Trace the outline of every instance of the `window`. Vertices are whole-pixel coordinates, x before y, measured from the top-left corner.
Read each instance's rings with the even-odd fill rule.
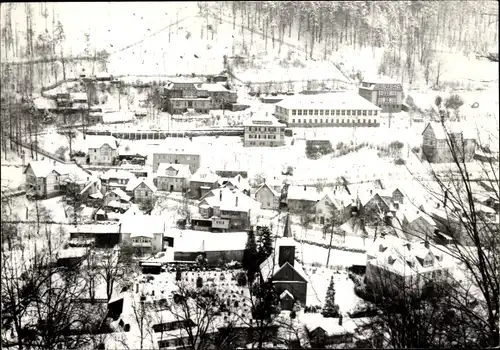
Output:
[[[357,116],[360,116],[362,112],[361,110],[357,110]]]
[[[341,115],[344,116],[346,111],[345,110],[341,110]]]
[[[300,124],[301,123],[301,119],[297,119],[299,120],[296,122]]]
[[[330,110],[325,110],[325,115],[328,116],[329,116],[329,114]]]
[[[145,195],[143,196],[148,197],[148,193],[145,189],[144,194]]]
[[[295,123],[295,119],[292,119],[292,123]]]
[[[371,116],[372,114],[372,110],[368,110],[368,116]]]
[[[320,115],[324,115],[324,110],[321,110],[319,111]]]
[[[309,115],[313,115],[313,110],[309,110]]]
[[[367,111],[365,110],[363,110],[362,113],[363,116],[366,116],[367,115]]]
[[[376,116],[378,115],[378,111],[375,110],[373,115]]]
[[[363,119],[363,124],[367,123],[366,122],[366,119]]]
[[[347,111],[346,115],[349,116],[351,115],[351,110],[347,110],[346,113]]]
[[[320,123],[323,123],[323,119],[320,119]]]
[[[309,119],[309,123],[312,123],[312,119]]]
[[[344,119],[342,119],[341,123],[342,121],[342,125],[344,123]]]
[[[94,148],[94,152],[97,152],[96,148],[95,150]]]
[[[339,116],[340,114],[340,110],[336,110],[336,115]],[[332,115],[333,115],[333,114],[332,113]]]
[[[298,115],[301,116],[302,114],[302,110],[299,109],[298,111]]]
[[[316,124],[317,123],[317,119],[314,119],[314,123]]]
[[[297,111],[296,110],[292,110],[292,114],[293,116],[296,115]]]

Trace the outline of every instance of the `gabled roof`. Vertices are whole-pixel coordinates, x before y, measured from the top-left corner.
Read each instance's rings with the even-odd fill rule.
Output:
[[[28,165],[24,171],[25,174],[27,170],[30,167],[37,178],[39,177],[44,178],[48,175],[53,171],[54,167],[50,162],[44,161],[31,161]]]
[[[298,200],[312,201],[316,202],[320,199],[320,195],[315,187],[299,186],[289,186],[288,190],[287,199]]]
[[[293,299],[295,299],[291,293],[286,289],[285,289],[283,293],[280,294],[280,299],[284,299],[286,297]]]
[[[116,138],[112,136],[107,136],[87,135],[86,138],[86,142],[88,146],[88,148],[101,148],[104,144],[108,144],[112,149],[116,150],[118,147]]]
[[[199,205],[207,204],[210,207],[220,207],[221,210],[247,212],[250,210],[255,210],[260,208],[261,203],[250,197],[245,194],[237,189],[231,189],[225,187],[216,189],[210,191],[201,198]]]
[[[128,202],[129,200],[130,202],[131,197],[128,195],[122,190],[117,188],[110,191],[105,194],[105,197],[112,193],[116,194],[120,199]]]
[[[297,272],[297,273],[306,283],[310,282],[307,275],[302,268],[301,264],[297,261],[295,261],[293,266],[287,262],[280,267],[279,264],[279,247],[284,246],[296,246],[296,243],[294,239],[287,237],[277,238],[275,245],[275,250],[265,261],[260,264],[259,268],[261,275],[265,280],[274,277],[283,267],[288,266]]]
[[[191,178],[191,182],[199,182],[214,183],[218,181],[219,181],[220,177],[213,172],[208,168],[199,168],[197,172],[193,174]]]
[[[250,190],[250,185],[248,181],[249,180],[244,178],[239,174],[238,174],[232,178],[220,178],[219,181],[221,184],[221,186],[226,186],[230,184],[235,187],[241,190]]]
[[[476,139],[476,136],[471,128],[459,122],[446,122],[444,125],[438,122],[429,122],[425,128],[422,134],[429,128],[431,128],[437,140],[447,140],[447,133],[452,134],[463,134],[463,139]]]
[[[156,192],[157,190],[156,186],[153,184],[152,180],[148,178],[147,179],[141,178],[139,179],[135,178],[137,179],[133,179],[127,184],[126,189],[126,191],[129,192],[134,191],[137,187],[143,183],[153,192]]]
[[[191,177],[191,172],[189,166],[190,165],[182,164],[160,163],[156,172],[156,176],[159,177],[161,176],[166,177],[187,178]],[[173,175],[167,175],[167,170],[169,170],[170,169],[175,170],[177,174]]]
[[[136,178],[135,175],[128,171],[119,169],[111,169],[107,171],[100,177],[100,178],[104,180],[115,179],[128,179],[130,180]]]
[[[254,195],[256,196],[258,192],[265,188],[267,188],[274,196],[278,197],[281,195],[266,183],[261,184],[259,187],[256,191]]]
[[[139,214],[137,215],[122,215],[120,220],[122,233],[129,233],[135,236],[140,236],[153,237],[155,233],[164,233],[166,225],[164,218],[159,216],[153,215],[149,215]]]
[[[279,122],[277,118],[270,116],[264,116],[256,115],[247,119],[243,122],[243,126],[270,127],[274,126],[275,127],[285,127],[286,125],[282,123]]]

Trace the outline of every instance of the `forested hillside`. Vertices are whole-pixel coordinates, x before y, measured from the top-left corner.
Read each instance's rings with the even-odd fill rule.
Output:
[[[456,53],[471,58],[486,56],[498,60],[498,3],[491,1],[311,1],[306,2],[290,1],[234,1],[232,2],[199,2],[200,9],[207,17],[231,18],[233,22],[233,29],[239,28],[260,32],[273,48],[278,45],[280,50],[283,43],[296,47],[306,54],[308,59],[326,59],[348,47],[352,50],[361,50],[365,48],[382,49],[383,54],[378,72],[403,79],[411,84],[416,73],[421,72],[427,82],[434,79],[438,85],[441,64],[440,54]],[[243,52],[253,52],[253,40],[246,40],[243,44]]]

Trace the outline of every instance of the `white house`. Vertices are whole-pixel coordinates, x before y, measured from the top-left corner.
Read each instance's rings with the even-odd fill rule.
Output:
[[[275,210],[279,208],[280,193],[278,192],[272,187],[265,183],[263,183],[256,191],[254,195],[256,200],[261,204],[261,208],[266,209]]]
[[[90,135],[86,137],[87,139],[89,160],[89,164],[94,165],[113,165],[115,160],[118,156],[118,144],[116,139],[112,136],[92,136]]]
[[[189,180],[191,176],[190,166],[186,164],[180,164],[160,163],[157,170],[155,174],[155,183],[158,189],[163,191],[178,192],[186,191],[189,187]]]

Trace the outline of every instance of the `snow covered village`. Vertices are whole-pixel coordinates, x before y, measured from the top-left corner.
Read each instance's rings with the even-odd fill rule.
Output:
[[[499,126],[498,1],[277,1],[50,3],[1,3],[1,30],[1,346],[10,349],[191,349],[195,350],[224,349],[494,348],[499,346]]]

